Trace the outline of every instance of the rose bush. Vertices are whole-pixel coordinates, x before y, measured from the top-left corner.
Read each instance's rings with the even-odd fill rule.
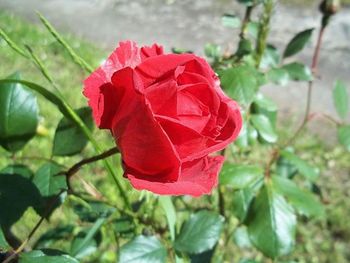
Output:
[[[138,48],[134,42],[121,42],[119,46],[103,64],[85,80],[84,94],[89,100],[89,104],[93,112],[94,119],[98,127],[110,130],[122,155],[124,175],[136,189],[144,189],[160,194],[182,195],[186,194],[196,196],[210,193],[217,183],[218,174],[224,161],[224,156],[209,156],[213,153],[223,149],[237,137],[242,125],[242,121],[239,107],[236,102],[226,96],[221,89],[219,80],[207,62],[203,59],[191,54],[164,54],[162,47],[155,44],[151,47]]]

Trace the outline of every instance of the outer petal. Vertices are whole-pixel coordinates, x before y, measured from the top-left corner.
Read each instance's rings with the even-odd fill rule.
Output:
[[[163,48],[155,44],[151,47],[146,47],[138,48],[135,42],[129,41],[124,42],[120,42],[119,45],[112,53],[105,62],[88,77],[84,82],[84,88],[83,93],[89,100],[89,104],[93,111],[94,119],[97,125],[101,128],[110,128],[101,121],[101,117],[103,119],[104,109],[103,105],[107,105],[108,104],[99,102],[105,98],[101,98],[101,92],[100,87],[105,84],[111,81],[112,75],[117,71],[123,68],[128,67],[134,68],[138,65],[144,60],[148,58],[153,56],[157,56],[163,53]]]
[[[123,95],[118,103],[119,108],[114,114],[112,133],[121,152],[125,170],[126,173],[131,173],[136,177],[151,181],[171,182],[176,181],[179,175],[180,163],[178,156],[169,139],[162,128],[154,118],[150,109],[146,102],[144,95],[137,91],[141,89],[142,83],[133,69],[126,68],[115,73],[111,79],[116,91],[120,90],[124,90]]]
[[[162,195],[190,195],[198,197],[204,194],[210,194],[213,188],[216,187],[218,180],[218,175],[224,161],[224,156],[209,157],[207,156],[194,161],[184,163],[182,166],[181,173],[177,181],[173,183],[166,183],[152,182],[140,179],[131,174],[126,174],[134,188],[141,190],[147,190]]]

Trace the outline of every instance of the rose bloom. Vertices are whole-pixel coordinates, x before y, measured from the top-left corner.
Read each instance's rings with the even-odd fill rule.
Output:
[[[199,196],[205,194],[209,194],[218,181],[218,174],[224,161],[224,156],[210,154],[223,149],[237,137],[243,124],[238,104],[224,94],[220,86],[219,80],[207,62],[203,59],[192,54],[164,54],[162,47],[155,44],[150,47],[145,47],[138,48],[133,41],[121,42],[106,61],[84,81],[84,89],[83,93],[89,100],[89,104],[92,109],[95,122],[99,128],[110,130],[121,153],[125,178],[129,179],[134,188],[148,190],[158,194]]]

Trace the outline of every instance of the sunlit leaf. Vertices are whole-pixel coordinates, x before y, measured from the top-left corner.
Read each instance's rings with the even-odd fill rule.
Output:
[[[339,116],[344,119],[346,118],[349,111],[349,100],[348,93],[346,87],[344,83],[340,81],[337,81],[335,84],[333,91],[333,101],[336,109]]]

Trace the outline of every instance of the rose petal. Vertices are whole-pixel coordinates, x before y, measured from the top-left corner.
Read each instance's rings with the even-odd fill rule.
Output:
[[[126,177],[130,180],[133,187],[139,190],[147,190],[162,195],[190,195],[196,197],[198,197],[204,194],[210,194],[213,188],[216,187],[218,180],[218,175],[224,161],[224,156],[207,157],[207,156],[200,159],[184,163],[181,169],[181,173],[177,181],[173,183],[169,183],[151,182],[147,180],[140,179],[131,174],[126,174]]]
[[[153,44],[151,47],[145,46],[141,48],[141,57],[142,61],[150,57],[162,55],[163,53],[163,47],[156,44]]]
[[[125,68],[115,73],[112,78],[112,82],[116,90],[124,90],[124,95],[119,103],[119,110],[115,112],[112,127],[112,133],[121,152],[126,174],[130,172],[137,177],[153,181],[174,181],[178,178],[180,166],[179,158],[172,144],[160,125],[154,118],[153,114],[147,104],[144,95],[137,91],[143,88],[138,76],[132,68]]]

